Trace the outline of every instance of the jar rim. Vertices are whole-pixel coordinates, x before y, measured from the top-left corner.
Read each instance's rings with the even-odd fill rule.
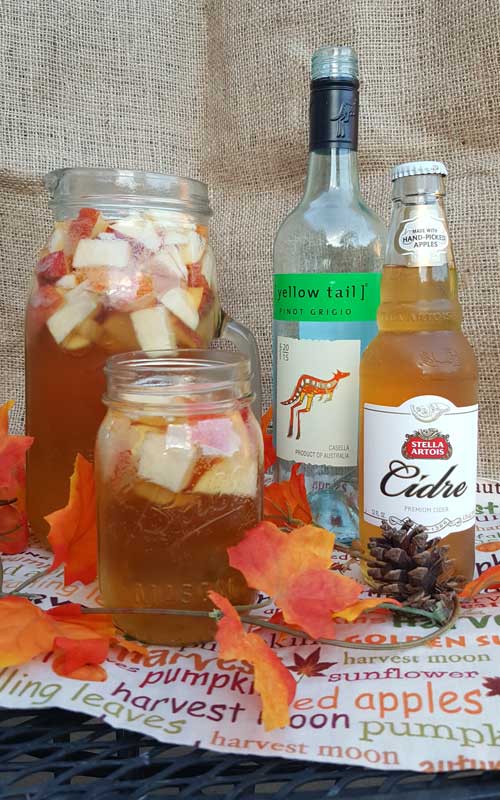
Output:
[[[44,176],[43,183],[50,197],[49,204],[53,209],[63,206],[87,206],[99,208],[112,206],[134,208],[158,208],[176,211],[191,211],[206,217],[211,216],[207,184],[197,179],[141,170],[87,167],[70,167],[53,170]]]
[[[249,402],[254,398],[250,387],[251,371],[250,361],[240,352],[194,349],[175,349],[152,351],[135,351],[113,355],[107,360],[104,369],[108,381],[104,402],[109,405],[122,404],[139,404],[148,408],[168,407],[170,413],[189,413],[189,404],[196,405],[196,414],[203,405],[203,410],[230,405],[236,402]]]

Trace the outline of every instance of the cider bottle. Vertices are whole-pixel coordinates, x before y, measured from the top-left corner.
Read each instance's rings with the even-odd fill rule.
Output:
[[[443,164],[435,162],[413,162],[393,168],[393,210],[381,287],[381,301],[377,316],[379,332],[363,354],[360,371],[360,523],[361,542],[365,553],[369,537],[378,535],[382,519],[397,526],[407,517],[426,526],[431,538],[439,537],[449,548],[449,557],[454,559],[454,572],[470,578],[473,572],[477,443],[477,365],[473,351],[461,330],[461,308],[458,300],[456,271],[444,204],[446,170]]]

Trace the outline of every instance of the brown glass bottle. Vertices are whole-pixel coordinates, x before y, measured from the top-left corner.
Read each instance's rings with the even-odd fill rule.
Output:
[[[384,518],[396,525],[408,517],[422,524],[449,546],[455,572],[471,578],[474,562],[475,487],[477,448],[477,363],[472,349],[461,330],[461,310],[457,295],[457,279],[444,206],[444,165],[434,162],[416,162],[393,169],[393,212],[381,288],[381,302],[378,313],[379,332],[363,355],[360,374],[360,537],[364,549]]]

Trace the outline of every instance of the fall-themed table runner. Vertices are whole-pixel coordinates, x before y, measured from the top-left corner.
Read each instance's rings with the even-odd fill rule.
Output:
[[[101,717],[111,725],[145,733],[161,741],[199,746],[225,752],[250,753],[383,768],[434,771],[473,769],[500,769],[500,672],[497,653],[500,642],[500,591],[489,591],[472,599],[453,628],[430,644],[413,649],[376,650],[356,649],[354,644],[406,643],[428,631],[418,620],[414,626],[395,617],[366,614],[352,625],[338,621],[338,637],[353,642],[347,649],[316,644],[269,631],[262,634],[299,681],[288,728],[266,733],[260,719],[261,702],[254,692],[251,670],[240,663],[220,662],[214,644],[190,648],[149,647],[146,655],[114,647],[106,664],[107,680],[98,683],[67,679],[54,673],[48,657],[40,657],[20,667],[6,667],[0,670],[0,705],[12,708],[41,708],[56,706]],[[476,574],[500,562],[500,483],[482,479],[478,480]],[[98,595],[97,586],[63,585],[62,578],[49,574],[33,585],[40,608],[51,608],[69,600],[86,605],[95,605]],[[25,553],[4,557],[6,591],[51,563],[51,556],[38,548],[29,548]],[[273,610],[266,607],[262,612],[271,617]]]

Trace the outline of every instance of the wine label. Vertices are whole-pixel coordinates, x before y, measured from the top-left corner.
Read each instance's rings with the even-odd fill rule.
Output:
[[[357,462],[360,340],[334,340],[297,339],[278,335],[276,358],[277,402],[275,412],[277,453],[279,458],[300,463],[335,466],[355,466]]]
[[[274,415],[278,458],[293,462],[334,467],[352,467],[357,465],[359,409],[359,367],[361,353],[376,334],[376,314],[380,299],[380,273],[316,273],[302,274],[290,273],[274,275],[274,319],[278,332],[283,321],[295,323],[296,336],[276,336],[274,357],[277,400]]]
[[[381,273],[376,273],[311,273],[307,274],[274,274],[274,320],[310,322],[343,321],[355,322],[375,320],[380,298]]]
[[[367,404],[363,407],[364,421],[364,520],[378,526],[382,520],[388,520],[391,525],[400,525],[404,519],[409,518],[426,526],[432,535],[441,538],[454,531],[464,531],[474,524],[477,456],[477,405],[458,407],[445,398],[433,395],[416,396],[397,407]]]

